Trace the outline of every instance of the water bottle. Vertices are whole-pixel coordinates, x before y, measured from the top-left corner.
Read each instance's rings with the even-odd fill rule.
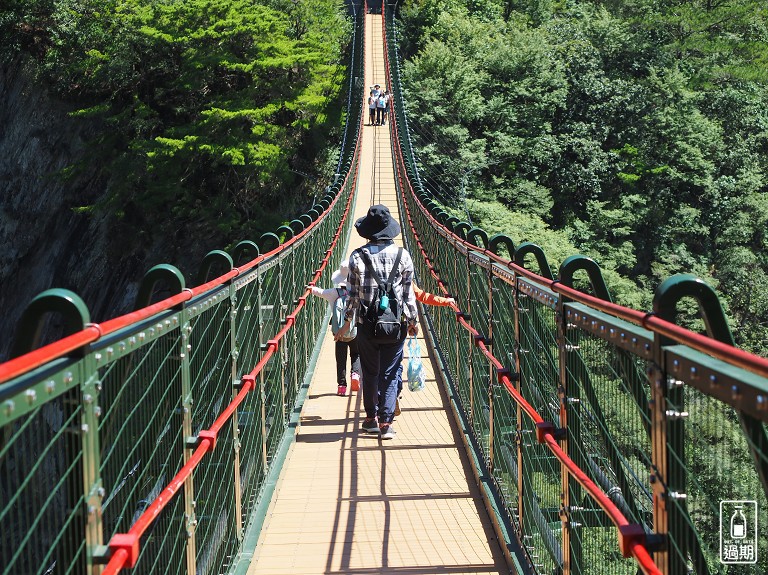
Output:
[[[386,310],[388,306],[389,300],[388,296],[385,294],[383,294],[380,299],[379,307],[380,311],[382,311]]]

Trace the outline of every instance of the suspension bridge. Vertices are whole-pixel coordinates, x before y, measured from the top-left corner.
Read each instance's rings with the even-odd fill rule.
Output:
[[[157,265],[143,277],[133,313],[96,324],[77,294],[57,288],[34,297],[13,336],[12,359],[0,365],[0,516],[3,525],[1,573],[470,574],[694,574],[768,573],[768,360],[737,349],[714,290],[692,275],[671,277],[658,288],[650,313],[613,304],[596,262],[578,254],[565,260],[555,276],[540,247],[486,232],[445,213],[419,181],[399,79],[393,6],[355,4],[346,133],[336,182],[310,211],[256,241],[243,240],[230,253],[215,249],[202,261],[193,288],[173,265]],[[361,395],[336,396],[335,363],[326,302],[310,295],[306,285],[329,286],[332,273],[361,241],[351,224],[374,203],[387,204],[403,226],[399,242],[413,254],[417,280],[426,291],[455,297],[456,307],[420,309],[420,338],[428,377],[425,391],[404,393],[394,442],[361,432]],[[396,95],[390,121],[385,126],[366,126],[362,106],[368,85],[389,86]],[[685,297],[697,301],[707,334],[698,334],[677,326],[677,303]],[[64,332],[54,342],[40,341],[49,316],[58,316]]]

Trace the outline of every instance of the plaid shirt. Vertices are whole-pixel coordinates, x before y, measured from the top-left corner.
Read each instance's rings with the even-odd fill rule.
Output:
[[[349,292],[345,314],[345,319],[350,320],[356,311],[359,324],[361,320],[361,305],[370,306],[375,297],[377,285],[369,273],[360,254],[360,250],[365,249],[370,255],[372,265],[382,282],[386,282],[393,267],[399,247],[391,241],[369,243],[353,252],[349,259],[349,273],[347,285]],[[413,263],[410,255],[407,250],[403,249],[398,272],[395,276],[393,282],[393,290],[398,300],[403,303],[403,313],[410,324],[415,324],[417,320],[417,312],[414,291],[411,287],[413,276]]]

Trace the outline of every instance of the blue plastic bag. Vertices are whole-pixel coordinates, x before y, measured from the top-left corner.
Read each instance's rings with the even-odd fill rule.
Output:
[[[408,367],[408,387],[410,391],[419,391],[424,389],[426,377],[422,362],[420,344],[415,336],[410,336],[407,347],[409,356]]]

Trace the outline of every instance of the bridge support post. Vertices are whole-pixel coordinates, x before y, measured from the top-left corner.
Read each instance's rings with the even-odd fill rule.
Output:
[[[299,386],[299,379],[298,374],[299,362],[298,357],[299,349],[297,344],[298,338],[298,327],[294,324],[293,328],[286,335],[290,336],[290,342],[293,357],[293,361],[288,360],[289,350],[286,348],[286,361],[290,370],[290,380],[292,388],[290,398],[291,406],[295,401]],[[298,253],[296,249],[291,248],[290,253],[290,277],[289,308],[295,303],[297,296],[298,286],[296,270],[298,263],[297,259],[302,256],[303,250]],[[290,416],[288,408],[286,404],[286,424]]]
[[[190,349],[189,341],[193,329],[187,311],[183,308],[180,320],[181,328],[179,356],[181,360],[181,373],[182,437],[187,438],[193,437],[192,415],[193,403],[191,388]],[[195,533],[197,523],[195,509],[194,474],[190,474],[184,482],[184,500],[185,528],[187,540],[186,551],[186,570],[189,575],[194,575],[196,571],[196,544]],[[185,446],[183,452],[183,459],[184,465],[188,462],[194,450],[193,446],[188,445],[185,440]]]
[[[474,343],[472,334],[467,331],[467,343],[468,347],[467,360],[467,378],[466,382],[469,401],[469,422],[473,429],[477,430],[475,426],[476,422],[476,409],[475,394],[473,382],[473,353]],[[473,313],[472,304],[472,277],[470,252],[467,248],[466,253],[465,269],[466,271],[466,283],[467,305],[465,309],[469,310],[470,319]],[[461,365],[461,352],[457,353],[457,362]]]
[[[99,393],[101,389],[97,366],[92,353],[85,357],[80,366],[82,383],[80,393],[82,414],[81,418],[83,485],[84,491],[87,558],[88,562],[88,572],[94,575],[100,574],[103,566],[97,564],[94,556],[100,551],[103,544],[102,503],[105,492],[102,483],[100,471],[101,465],[101,455],[98,419],[101,413],[99,402]]]
[[[259,396],[261,416],[260,418],[261,426],[263,477],[266,478],[269,471],[269,466],[267,448],[268,442],[266,420],[267,422],[266,401],[266,394],[265,373],[266,369],[262,369],[259,374]],[[263,341],[264,333],[264,317],[263,294],[263,274],[262,270],[258,270],[256,282],[256,298],[258,306],[258,317],[257,340],[261,346]]]
[[[495,446],[494,435],[495,437],[494,412],[494,386],[497,384],[493,366],[489,360],[488,365],[488,394],[489,416],[488,465],[490,473],[493,473],[495,456],[494,452]],[[493,264],[492,260],[489,260],[487,274],[488,298],[487,302],[488,320],[486,331],[486,335],[488,339],[487,347],[492,351],[493,333],[493,319],[494,307],[493,302],[496,289],[494,285]]]
[[[287,422],[286,374],[286,346],[282,345],[277,349],[280,373],[279,375],[280,395],[280,402],[281,426]],[[279,307],[279,318],[283,320],[287,311],[283,277],[284,271],[284,266],[283,262],[286,257],[282,251],[278,257],[277,267],[278,281],[277,299]]]
[[[651,398],[649,402],[651,414],[651,449],[652,465],[650,479],[653,491],[653,527],[656,534],[666,538],[669,532],[668,501],[665,487],[668,473],[667,429],[665,412],[666,406],[666,383],[664,374],[658,363],[661,355],[661,345],[658,343],[655,354],[657,358],[648,369],[648,376],[651,392]],[[670,575],[669,553],[667,549],[662,549],[654,553],[654,560],[660,571],[666,575]]]
[[[574,347],[568,340],[568,325],[565,313],[565,298],[561,296],[558,300],[556,313],[559,373],[560,378],[558,392],[560,403],[559,426],[566,432],[560,442],[561,447],[568,456],[578,464],[579,460],[578,448],[571,450],[571,439],[579,441],[580,437],[579,417],[577,412],[579,399],[578,384],[571,375],[572,362],[568,359]],[[561,506],[560,510],[562,538],[563,575],[581,572],[581,549],[580,538],[574,533],[579,526],[575,523],[573,512],[581,500],[580,486],[571,476],[565,466],[561,464]]]
[[[232,414],[233,452],[233,474],[235,526],[238,541],[242,542],[243,537],[242,506],[242,492],[240,472],[240,437],[238,417],[238,409]],[[232,396],[233,400],[237,395],[240,379],[238,371],[238,358],[239,352],[237,340],[237,323],[236,319],[238,298],[235,286],[230,283],[229,289],[230,295],[229,330],[229,334],[231,365],[231,380],[233,384]]]
[[[516,402],[515,418],[516,436],[517,482],[518,530],[518,536],[522,542],[525,531],[524,525],[525,517],[525,486],[524,477],[525,465],[523,457],[523,444],[522,440],[523,428],[522,423],[523,419],[522,406]],[[518,274],[513,271],[513,287],[514,331],[515,369],[517,374],[522,374],[520,351],[521,339],[521,311],[520,291],[518,287]],[[522,377],[518,377],[516,383],[516,390],[522,395]]]

